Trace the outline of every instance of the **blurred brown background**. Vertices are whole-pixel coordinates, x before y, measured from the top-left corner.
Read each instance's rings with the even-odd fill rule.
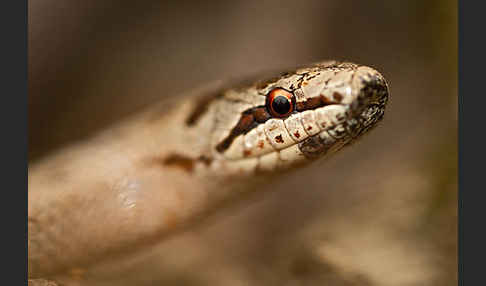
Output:
[[[382,124],[361,141],[317,167],[301,171],[271,187],[278,190],[222,211],[198,227],[161,243],[149,253],[113,267],[86,274],[90,285],[244,285],[457,285],[457,1],[364,1],[354,0],[302,1],[110,1],[29,1],[29,158],[31,162],[68,143],[81,139],[154,102],[215,79],[243,75],[277,66],[294,65],[327,59],[341,59],[372,66],[384,74],[390,85],[391,99]],[[305,188],[299,178],[310,171],[305,178]]]

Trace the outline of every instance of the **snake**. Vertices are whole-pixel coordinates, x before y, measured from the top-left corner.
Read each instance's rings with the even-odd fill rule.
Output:
[[[28,166],[28,274],[30,279],[54,277],[71,273],[82,273],[98,262],[136,252],[156,243],[177,230],[187,228],[225,204],[277,178],[282,178],[292,171],[322,160],[356,141],[382,121],[389,96],[389,87],[384,77],[375,68],[344,61],[323,61],[263,76],[230,82],[218,81],[174,98],[154,104],[89,137],[64,147]]]

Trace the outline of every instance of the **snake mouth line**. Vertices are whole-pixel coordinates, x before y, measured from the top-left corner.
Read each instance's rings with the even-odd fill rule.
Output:
[[[281,169],[287,169],[296,166],[300,163],[311,161],[338,150],[376,125],[375,123],[381,120],[384,114],[384,109],[378,104],[370,104],[353,112],[347,112],[348,116],[344,118],[341,122],[329,126],[325,130],[321,130],[316,134],[305,138],[298,142],[291,143],[287,147],[279,149],[273,149],[267,153],[256,156],[249,154],[238,159],[230,160],[227,162],[233,162],[243,170],[249,166],[259,171],[263,174],[276,168]],[[207,157],[192,158],[181,154],[174,153],[160,160],[149,162],[170,166],[177,167],[189,173],[192,173],[197,163],[202,163],[206,166],[210,166],[213,162],[213,158]]]

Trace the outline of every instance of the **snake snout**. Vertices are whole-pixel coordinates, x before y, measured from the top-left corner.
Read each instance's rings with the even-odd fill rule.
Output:
[[[363,86],[360,91],[360,98],[365,101],[366,105],[374,105],[376,104],[382,107],[386,105],[389,95],[388,86],[383,76],[379,72],[374,71],[371,75],[362,78],[363,82],[362,81]]]

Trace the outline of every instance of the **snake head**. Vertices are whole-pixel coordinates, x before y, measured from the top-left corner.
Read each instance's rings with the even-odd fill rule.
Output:
[[[226,89],[211,105],[212,123],[209,155],[212,169],[238,174],[256,174],[291,168],[307,163],[334,153],[344,146],[353,142],[377,124],[383,117],[388,97],[388,86],[383,76],[372,68],[351,63],[325,62],[301,68],[242,87]]]

